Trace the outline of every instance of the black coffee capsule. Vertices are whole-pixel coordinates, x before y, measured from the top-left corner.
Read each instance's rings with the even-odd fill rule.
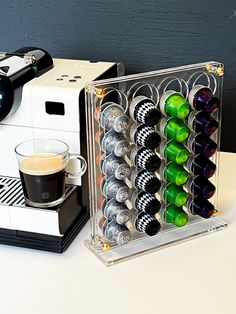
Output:
[[[161,113],[159,109],[157,109],[156,105],[153,100],[144,96],[136,96],[132,101],[130,105],[129,112],[132,119],[134,121],[148,125],[153,125],[157,124],[161,117]]]
[[[133,186],[145,192],[153,194],[157,192],[160,188],[161,184],[160,180],[152,173],[145,170],[136,171],[138,170],[136,169],[134,169],[131,174],[131,175],[130,179]]]
[[[136,190],[134,190],[130,198],[131,203],[133,207],[139,211],[142,211],[151,215],[154,215],[159,212],[160,208],[161,205],[159,200],[152,194],[144,192],[139,192]]]
[[[154,127],[150,126],[147,126],[143,124],[138,126],[134,124],[131,128],[130,133],[130,135],[131,141],[135,143],[140,146],[143,146],[147,148],[154,149],[160,145],[161,139],[160,135],[156,132]]]
[[[137,147],[135,146],[131,151],[130,155],[130,159],[132,163],[138,167],[139,167],[151,172],[154,172],[159,169],[161,163],[161,159],[156,155],[154,151],[148,148],[142,147]]]
[[[146,213],[142,212],[137,213],[137,212],[134,211],[133,218],[133,225],[136,230],[140,232],[143,232],[150,236],[154,236],[155,235],[160,231],[161,227],[161,225],[158,220],[154,217]]]

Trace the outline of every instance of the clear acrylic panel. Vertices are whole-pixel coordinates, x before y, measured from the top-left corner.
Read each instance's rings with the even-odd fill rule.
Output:
[[[91,238],[85,241],[86,246],[101,260],[108,266],[132,257],[210,232],[219,230],[226,227],[226,223],[218,219],[217,190],[220,138],[221,109],[224,68],[223,63],[207,62],[192,65],[126,76],[88,83],[86,89],[87,141],[88,146]]]

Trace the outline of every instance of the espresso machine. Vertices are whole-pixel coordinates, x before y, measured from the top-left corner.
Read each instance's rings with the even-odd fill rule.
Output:
[[[81,154],[87,161],[87,148],[85,114],[85,95],[84,90],[86,83],[99,79],[114,77],[121,73],[122,67],[116,63],[61,59],[52,59],[48,52],[40,48],[30,47],[25,47],[10,53],[0,53],[0,141],[1,145],[0,164],[0,244],[6,244],[61,253],[66,249],[87,221],[89,217],[88,184],[88,178],[87,171],[80,179],[71,179],[66,186],[66,199],[58,206],[47,209],[31,207],[25,204],[14,149],[19,143],[32,138],[53,138],[61,140],[69,144],[70,152]]]

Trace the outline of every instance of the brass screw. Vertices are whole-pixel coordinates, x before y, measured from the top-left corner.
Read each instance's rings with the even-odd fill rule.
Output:
[[[207,72],[211,73],[215,73],[219,76],[223,76],[224,74],[224,68],[221,66],[217,66],[219,67],[215,66],[211,65],[212,64],[207,64],[206,67]]]
[[[103,244],[102,242],[102,247],[103,251],[107,251],[110,250],[110,245],[108,243],[104,242]]]
[[[100,88],[96,88],[96,96],[99,98],[103,98],[105,95],[106,94],[104,89]]]
[[[209,72],[212,72],[212,65],[211,64],[207,64],[206,66],[206,70]]]
[[[223,67],[219,67],[218,66],[217,71],[218,76],[223,76],[224,74],[224,68]]]
[[[217,209],[216,208],[213,212],[212,216],[215,217],[219,215],[219,213]]]

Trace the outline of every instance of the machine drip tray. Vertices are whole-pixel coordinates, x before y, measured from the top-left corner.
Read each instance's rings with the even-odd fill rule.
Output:
[[[82,205],[82,186],[66,185],[66,199],[58,206],[47,209],[43,208],[34,208],[25,204],[20,178],[0,176],[0,244],[7,244],[44,250],[60,253],[64,251],[82,228],[89,218],[89,212],[87,208]]]
[[[12,206],[16,206],[25,207],[29,208],[28,204],[26,207],[23,192],[21,184],[21,180],[18,178],[0,176],[0,203],[1,205]],[[76,186],[70,185],[66,185],[66,199],[76,188]],[[47,209],[45,210],[55,210],[55,208]],[[34,208],[34,210],[38,210],[38,209]],[[44,209],[39,209],[39,210],[43,210]]]

